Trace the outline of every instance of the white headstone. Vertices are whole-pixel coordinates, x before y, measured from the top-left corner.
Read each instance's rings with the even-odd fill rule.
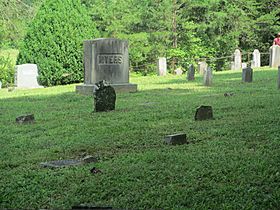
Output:
[[[236,49],[234,53],[234,69],[232,70],[240,70],[242,67],[242,58],[241,53],[239,49]]]
[[[204,85],[207,86],[211,86],[212,84],[212,69],[209,67],[208,66],[204,73]]]
[[[261,65],[260,53],[258,49],[255,49],[253,52],[253,58],[251,66],[252,68],[257,67],[257,68],[262,66]]]
[[[275,45],[271,47],[270,48],[270,67],[273,68],[277,68],[280,64],[280,46],[276,45]]]
[[[2,82],[0,80],[0,90],[2,87]]]
[[[167,62],[165,57],[160,57],[159,56],[157,65],[158,67],[158,76],[166,76],[167,72]]]
[[[15,70],[15,87],[20,88],[42,88],[44,87],[39,85],[37,80],[38,74],[38,69],[36,64],[23,64],[21,65],[16,65]]]
[[[242,69],[245,68],[247,68],[247,63],[242,63]]]
[[[204,61],[200,61],[202,62],[198,62],[198,70],[200,75],[203,75],[204,73],[207,69],[208,64]]]
[[[182,75],[183,73],[182,69],[180,68],[178,68],[174,71],[176,75]]]

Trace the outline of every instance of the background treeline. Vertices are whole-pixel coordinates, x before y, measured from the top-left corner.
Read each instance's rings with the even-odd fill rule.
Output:
[[[141,72],[144,74],[155,71],[157,57],[163,56],[167,57],[171,73],[177,67],[187,68],[189,64],[202,57],[211,58],[230,56],[236,48],[240,48],[243,52],[252,52],[255,48],[263,52],[268,52],[276,33],[280,31],[280,0],[140,0],[56,0],[1,0],[0,5],[0,12],[2,17],[0,21],[0,48],[18,48],[25,52],[21,57],[25,57],[28,50],[37,51],[34,47],[39,49],[52,43],[58,30],[63,33],[64,39],[61,38],[59,46],[63,50],[64,44],[68,46],[72,44],[73,48],[67,51],[67,57],[73,51],[81,51],[82,40],[72,37],[66,30],[74,30],[71,26],[79,27],[83,21],[78,16],[76,24],[73,18],[67,18],[67,12],[71,14],[70,7],[79,12],[85,20],[83,25],[92,30],[80,31],[79,36],[84,39],[103,37],[110,37],[128,39],[130,44],[130,61],[132,70]],[[69,68],[70,63],[57,58],[59,50],[53,56],[47,54],[44,59],[51,57],[64,63],[61,68],[56,63],[54,69],[61,69],[55,81],[45,79],[45,85],[51,85],[75,82],[82,80],[82,72],[77,76],[73,75]],[[227,59],[213,61],[211,65],[217,70],[228,69]],[[33,48],[27,49],[30,44],[30,36],[37,40],[40,35],[33,36],[41,32],[41,36],[50,36],[40,40],[37,44],[33,42]],[[58,17],[51,15],[57,11],[63,12],[63,8],[67,10],[64,15],[57,15]],[[63,75],[72,75],[73,79],[65,78],[61,82],[59,78]],[[22,59],[22,62],[29,62],[37,60]],[[58,28],[69,25],[64,31]],[[76,54],[73,59],[81,59]],[[24,39],[25,45],[20,43]],[[49,28],[49,32],[43,30]],[[48,61],[48,67],[52,63]]]

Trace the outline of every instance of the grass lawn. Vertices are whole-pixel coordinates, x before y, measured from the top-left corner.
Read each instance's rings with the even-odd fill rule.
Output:
[[[10,92],[5,89],[0,90],[0,146],[0,208],[27,209],[68,209],[77,204],[88,204],[94,206],[110,206],[120,209],[280,209],[280,90],[277,90],[277,69],[262,68],[254,71],[254,83],[241,83],[241,71],[233,71],[214,73],[213,87],[202,87],[202,78],[198,76],[194,82],[187,82],[184,76],[175,76],[171,75],[164,77],[150,76],[142,77],[132,74],[130,82],[138,84],[139,91],[135,93],[117,94],[116,111],[104,113],[92,113],[93,99],[89,96],[77,95],[74,91],[76,85],[62,86],[33,90],[18,90]],[[86,154],[99,157],[99,162],[80,166],[57,169],[42,168],[38,163],[53,160],[79,158]],[[164,135],[185,132],[191,144],[176,146],[170,146],[163,144]],[[195,108],[201,105],[209,105],[213,106],[215,120],[203,121],[194,121]],[[15,120],[16,116],[33,112],[37,123],[26,125],[16,125]],[[100,169],[103,173],[91,174],[90,169],[94,167]],[[223,97],[226,92],[234,93],[233,97]]]

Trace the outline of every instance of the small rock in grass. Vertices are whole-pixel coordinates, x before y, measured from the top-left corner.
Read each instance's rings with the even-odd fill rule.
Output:
[[[93,174],[101,173],[101,170],[98,169],[94,167],[89,171]]]
[[[186,134],[180,133],[182,134],[174,134],[165,136],[164,142],[171,145],[185,144],[189,142],[187,142]]]
[[[20,124],[33,123],[34,123],[35,120],[34,115],[35,114],[30,114],[26,115],[18,116],[16,119],[16,123]]]
[[[226,97],[233,96],[235,94],[231,93],[224,93],[225,98]]]
[[[83,159],[82,157],[82,161],[85,163],[88,163],[97,162],[97,158],[90,155],[85,156]]]
[[[197,109],[195,115],[195,119],[196,121],[213,119],[213,111],[211,106],[205,106],[203,105],[198,108]]]

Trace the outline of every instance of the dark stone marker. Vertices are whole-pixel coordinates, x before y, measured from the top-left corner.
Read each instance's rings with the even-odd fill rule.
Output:
[[[91,210],[93,209],[98,210],[113,209],[112,207],[107,207],[97,206],[93,206],[85,204],[79,204],[81,205],[73,206],[72,205],[72,210]]]
[[[95,112],[99,112],[115,110],[116,94],[114,88],[109,85],[108,85],[104,80],[97,83],[96,82],[96,87],[94,91],[94,110]]]
[[[34,123],[35,120],[34,115],[35,114],[28,114],[30,115],[25,115],[17,117],[16,119],[16,123],[21,124]]]
[[[252,82],[253,78],[253,69],[250,67],[246,67],[248,68],[243,68],[242,71],[242,81],[245,82]]]
[[[186,134],[172,134],[174,135],[169,135],[165,137],[164,141],[165,143],[173,145],[184,144],[188,143],[187,141]]]
[[[280,89],[280,66],[278,66],[278,89]]]
[[[194,66],[192,63],[189,67],[187,76],[187,80],[190,81],[191,81],[195,79],[195,71]]]
[[[199,120],[197,121],[204,120],[213,119],[213,111],[211,106],[202,106],[204,105],[200,106],[201,107],[197,108],[195,115],[195,119],[196,121]]]

